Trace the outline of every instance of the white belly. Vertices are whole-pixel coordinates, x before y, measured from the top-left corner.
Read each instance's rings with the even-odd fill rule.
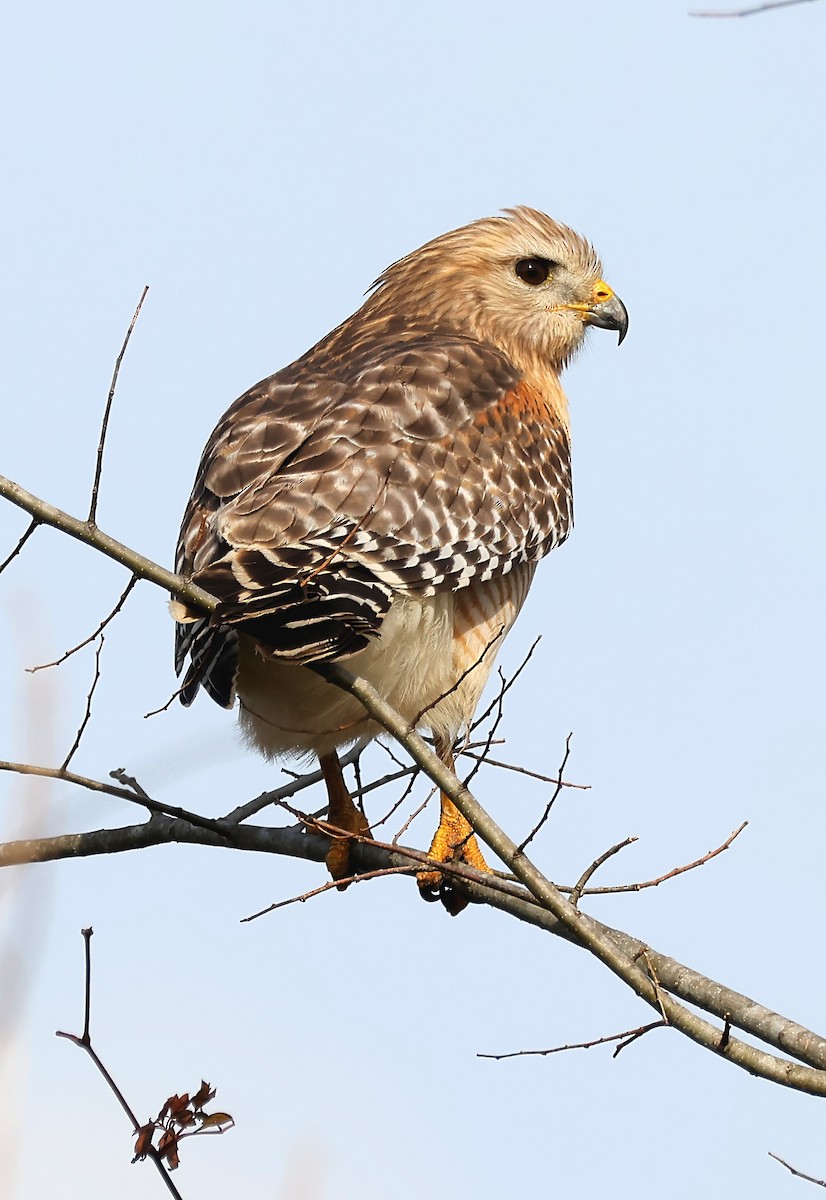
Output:
[[[535,569],[531,563],[491,582],[421,599],[400,594],[390,608],[375,643],[344,662],[349,669],[367,679],[409,722],[451,741],[471,719],[505,634],[517,616]],[[237,688],[240,701],[239,722],[246,739],[268,757],[312,753],[321,754],[360,738],[377,736],[382,730],[368,718],[357,700],[304,668],[261,656],[252,639],[242,637]]]

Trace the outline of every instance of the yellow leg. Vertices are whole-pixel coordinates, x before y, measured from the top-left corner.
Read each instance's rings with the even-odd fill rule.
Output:
[[[319,763],[324,776],[328,794],[328,810],[327,819],[330,824],[351,834],[370,837],[371,833],[367,820],[354,803],[344,781],[338,754],[334,751],[328,754],[320,756]],[[334,835],[326,857],[326,865],[333,879],[341,879],[353,874],[350,859],[351,838],[344,835]],[[347,888],[345,883],[340,890]]]
[[[430,847],[429,856],[439,862],[462,862],[481,871],[490,871],[479,847],[471,826],[445,793],[441,793],[441,805],[440,822]],[[458,915],[467,905],[468,901],[459,895],[451,888],[449,879],[436,869],[418,872],[417,881],[421,896],[428,901],[440,900],[451,915]],[[451,746],[436,738],[436,752],[445,764],[452,768],[454,764]]]

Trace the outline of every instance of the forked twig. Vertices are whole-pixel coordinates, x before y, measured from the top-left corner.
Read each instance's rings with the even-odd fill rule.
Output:
[[[87,695],[85,712],[77,731],[72,745],[62,765],[61,770],[66,771],[74,755],[78,749],[83,735],[91,717],[91,710],[93,697],[101,676],[100,665],[101,654],[105,639],[102,632],[99,636],[99,642],[95,652],[95,668],[93,680],[89,691]]]
[[[653,879],[637,883],[591,888],[582,888],[579,894],[591,896],[635,892],[658,886],[662,883],[701,866],[715,858],[728,849],[749,824],[747,819],[734,830],[722,844],[692,862],[677,867]],[[592,867],[597,867],[615,852],[636,839],[631,838],[613,848],[604,856],[596,860]],[[589,873],[593,873],[589,867]]]
[[[34,517],[29,525],[13,549],[0,565],[0,575],[6,568],[21,551],[30,537],[41,523]]]
[[[576,906],[585,889],[587,883],[599,867],[620,851],[638,840],[637,836],[630,836],[611,847],[591,863],[583,873],[571,891],[570,896],[571,903]]]
[[[505,677],[500,668],[499,673],[501,684],[496,701],[496,714],[484,742],[479,755],[474,756],[475,761],[470,771],[463,780],[463,786],[467,788],[480,769],[486,762],[489,751],[494,743],[495,737],[504,716],[504,696],[507,689]],[[468,730],[464,741],[469,740],[472,730]]]
[[[457,691],[466,678],[481,664],[485,657],[502,638],[505,632],[503,625],[486,645],[473,663],[463,671],[452,685],[433,700],[423,707],[410,722],[411,727],[415,728],[419,726],[423,717],[445,699]]]
[[[103,457],[110,415],[120,368],[124,355],[148,290],[148,284],[143,290],[116,360],[103,417],[97,453],[95,472],[91,495],[89,514],[87,519],[90,526],[95,526],[99,490],[103,463]]]
[[[137,575],[132,575],[126,587],[113,608],[94,631],[81,642],[64,652],[61,657],[53,661],[26,668],[27,672],[32,674],[48,668],[59,666],[77,652],[93,642],[119,613],[123,607],[129,595],[139,580]]]
[[[558,771],[558,776],[555,788],[545,807],[544,811],[538,822],[523,841],[517,846],[517,854],[523,855],[526,848],[542,828],[548,819],[552,808],[564,785],[563,776],[570,754],[570,746],[573,734],[569,733],[566,739],[564,755]]]
[[[554,785],[558,784],[565,788],[577,790],[591,790],[592,785],[574,783],[549,776],[515,764],[509,763],[486,756],[483,761],[485,765],[514,772],[536,780]],[[482,756],[469,747],[465,747],[459,752],[460,756],[481,760]]]
[[[770,1157],[785,1167],[793,1175],[821,1187],[826,1188],[826,1181],[809,1175],[802,1172],[795,1168],[789,1163],[772,1152],[768,1152]]]
[[[133,1132],[137,1134],[141,1125],[122,1092],[94,1049],[92,1044],[90,1030],[91,978],[91,958],[90,945],[93,929],[89,927],[81,930],[85,945],[85,1001],[83,1034],[78,1035],[58,1030],[56,1036],[70,1041],[87,1053],[108,1085],[132,1124]],[[167,1171],[157,1151],[150,1145],[148,1152],[171,1194],[179,1200],[183,1199]]]
[[[416,868],[404,866],[379,869],[351,875],[345,878],[333,879],[314,889],[273,904],[248,916],[241,919],[241,923],[248,923],[262,916],[282,908],[298,903],[303,903],[319,895],[342,888],[351,884],[393,875],[410,875],[415,873]]]
[[[500,1061],[506,1059],[521,1057],[538,1056],[542,1057],[570,1050],[581,1049],[587,1049],[611,1043],[619,1043],[615,1049],[613,1057],[617,1056],[620,1051],[645,1034],[655,1029],[664,1027],[669,1023],[664,1020],[657,1020],[636,1028],[612,1035],[603,1036],[586,1042],[562,1045],[546,1049],[536,1050],[522,1050],[497,1054],[489,1053],[477,1053],[476,1057]]]
[[[509,690],[515,683],[529,662],[541,639],[541,634],[533,642],[523,660],[510,679],[505,684],[504,680],[501,690],[488,706],[471,724],[469,732],[473,732],[484,723]]]

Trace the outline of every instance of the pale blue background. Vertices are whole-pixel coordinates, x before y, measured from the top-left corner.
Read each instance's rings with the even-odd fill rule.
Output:
[[[354,308],[385,264],[442,231],[516,202],[539,206],[591,237],[632,317],[627,343],[597,333],[566,378],[573,413],[577,527],[569,544],[544,565],[501,662],[511,671],[538,632],[544,640],[508,711],[506,756],[552,774],[573,729],[570,776],[593,790],[563,795],[537,849],[544,868],[569,883],[597,853],[631,832],[642,840],[602,873],[604,882],[646,878],[705,852],[746,817],[750,828],[723,859],[653,892],[590,903],[591,912],[824,1031],[823,573],[824,5],[810,4],[741,21],[692,21],[683,2],[329,4],[30,3],[4,5],[0,59],[2,103],[2,472],[73,512],[85,515],[100,419],[114,359],[144,282],[152,287],[121,373],[98,518],[103,529],[168,564],[199,453],[217,417],[236,395],[301,352]],[[312,865],[196,849],[169,849],[7,873],[0,881],[6,1011],[0,1130],[0,1188],[15,1199],[163,1195],[150,1167],[131,1166],[127,1124],[88,1062],[52,1032],[82,1025],[82,925],[95,925],[94,1037],[142,1117],[205,1075],[239,1125],[226,1139],[186,1143],[177,1182],[186,1197],[252,1196],[327,1200],[516,1194],[795,1197],[804,1187],[766,1157],[769,1149],[824,1177],[823,1110],[815,1101],[750,1078],[671,1033],[655,1033],[617,1059],[600,1050],[494,1064],[475,1053],[580,1041],[648,1021],[650,1013],[586,955],[485,910],[453,920],[419,902],[410,881],[377,881],[240,927],[239,917],[323,880]],[[164,596],[142,583],[106,642],[103,678],[76,768],[98,776],[124,765],[159,799],[217,815],[284,777],[240,748],[232,719],[207,702],[143,721],[174,689]],[[91,630],[125,585],[126,574],[83,548],[42,530],[2,579],[0,757],[59,763],[78,723],[94,665],[90,653],[33,680],[21,668],[54,656]],[[4,833],[44,833],[138,819],[116,802],[0,778]],[[479,797],[516,836],[532,825],[547,792],[499,771],[477,776]],[[0,559],[26,526],[22,515],[0,504]],[[436,819],[430,811],[409,836],[426,845]]]

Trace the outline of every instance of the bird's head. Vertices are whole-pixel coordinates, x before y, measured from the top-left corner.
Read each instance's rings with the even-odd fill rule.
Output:
[[[592,246],[577,233],[540,212],[525,206],[507,210],[504,217],[486,218],[440,236],[388,268],[378,281],[377,301],[402,315],[424,317],[499,347],[518,365],[561,369],[581,345],[588,326],[618,331],[621,343],[628,329],[627,309],[602,277],[602,265]]]

